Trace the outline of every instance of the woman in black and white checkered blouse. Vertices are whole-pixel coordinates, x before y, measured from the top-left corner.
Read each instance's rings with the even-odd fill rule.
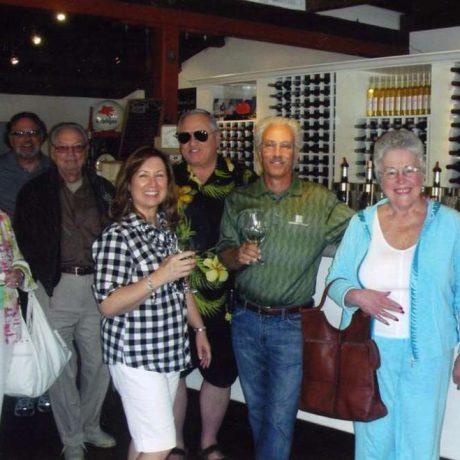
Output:
[[[204,326],[192,296],[184,281],[195,266],[194,253],[190,251],[178,253],[176,236],[173,231],[177,220],[177,204],[173,174],[167,157],[153,148],[145,147],[136,151],[128,158],[118,178],[116,194],[111,211],[115,223],[107,228],[93,246],[96,269],[94,290],[102,316],[102,342],[105,361],[109,366],[113,380],[122,400],[132,439],[128,459],[164,459],[175,445],[175,434],[172,408],[180,371],[190,365],[190,353],[186,321],[194,328],[198,353],[203,367],[209,366],[211,353]]]

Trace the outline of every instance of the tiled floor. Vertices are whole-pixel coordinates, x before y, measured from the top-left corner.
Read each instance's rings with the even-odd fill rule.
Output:
[[[16,418],[13,414],[14,400],[6,397],[0,432],[0,460],[59,460],[61,446],[52,415],[38,413],[30,418]],[[297,421],[295,439],[292,452],[291,460],[353,460],[353,436],[347,433],[303,422]],[[251,436],[247,420],[246,408],[243,404],[232,402],[229,408],[225,422],[221,432],[220,441],[223,447],[233,460],[252,460]],[[106,430],[118,439],[118,447],[111,449],[88,448],[87,460],[125,460],[129,440],[129,436],[120,402],[116,394],[109,392],[104,408],[102,424]],[[197,415],[197,396],[195,391],[191,391],[187,422],[186,441],[190,450],[189,460],[196,460],[197,443],[200,427]]]

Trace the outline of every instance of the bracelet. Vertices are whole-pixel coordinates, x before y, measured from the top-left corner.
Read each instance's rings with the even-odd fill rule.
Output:
[[[149,292],[153,292],[155,289],[152,282],[150,275],[148,275],[147,278],[147,288],[151,291]]]
[[[192,329],[196,332],[202,332],[206,331],[206,327],[204,326],[200,326],[202,327],[197,327]]]

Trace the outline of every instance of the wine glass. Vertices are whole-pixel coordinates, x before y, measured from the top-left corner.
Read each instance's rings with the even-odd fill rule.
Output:
[[[246,241],[260,246],[267,234],[267,226],[264,218],[264,214],[261,210],[253,209],[246,209],[238,217],[239,226],[242,238]],[[262,256],[257,263],[264,263]]]
[[[176,245],[176,253],[181,253],[187,251],[192,251],[197,252],[197,245],[192,237],[182,239],[178,238]],[[180,279],[176,281],[176,285],[177,285],[179,289],[183,289],[183,290],[192,292],[194,294],[199,292],[195,289],[190,288],[189,281],[188,282],[189,277],[185,277]],[[196,256],[191,256],[192,259]]]

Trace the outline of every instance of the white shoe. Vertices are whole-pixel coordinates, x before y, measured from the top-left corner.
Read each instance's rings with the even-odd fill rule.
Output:
[[[83,460],[85,459],[84,448],[83,446],[79,445],[75,446],[65,446],[63,450],[65,460]]]
[[[100,430],[95,432],[84,435],[84,443],[88,443],[100,448],[110,448],[116,446],[116,440],[112,436],[100,429]]]

